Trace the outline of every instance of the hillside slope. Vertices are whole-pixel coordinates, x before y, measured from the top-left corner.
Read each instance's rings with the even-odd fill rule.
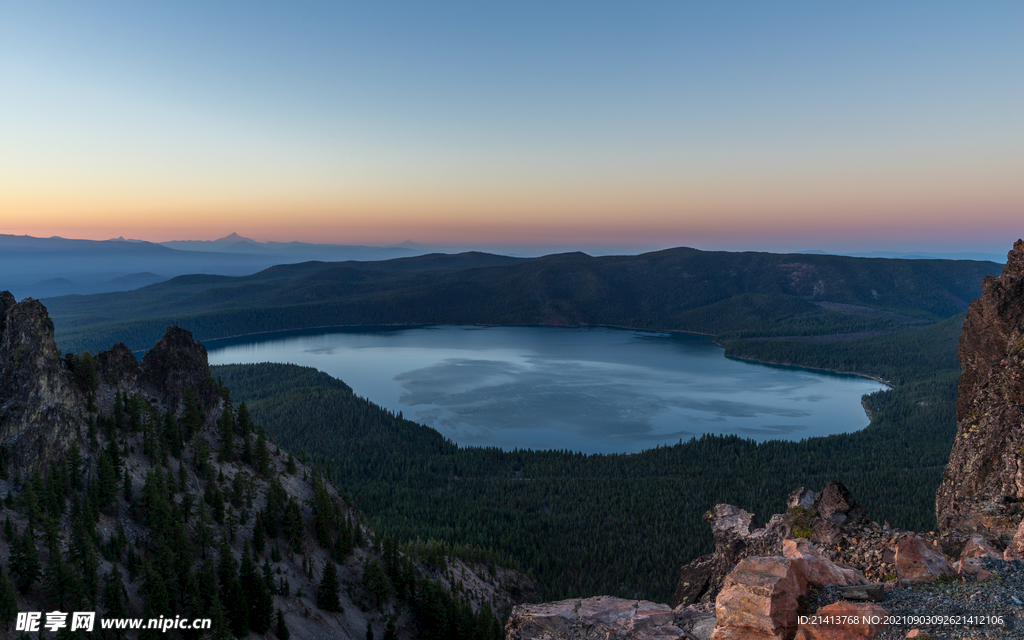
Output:
[[[211,621],[210,637],[365,638],[369,628],[380,637],[499,638],[501,612],[531,594],[531,584],[520,575],[466,554],[454,558],[451,549],[437,543],[400,546],[394,538],[378,535],[351,501],[340,495],[321,468],[278,448],[252,419],[244,403],[235,404],[228,389],[211,378],[204,348],[185,331],[172,326],[140,363],[121,343],[102,353],[58,358],[46,309],[33,299],[16,303],[5,291],[0,296],[0,495],[6,496],[0,554],[0,622],[10,625],[18,611],[98,611],[100,619],[130,617],[146,619],[206,618]],[[174,629],[167,634],[145,629],[139,637],[200,637],[195,631]]]

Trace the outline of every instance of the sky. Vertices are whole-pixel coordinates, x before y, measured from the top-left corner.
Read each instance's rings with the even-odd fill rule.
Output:
[[[234,232],[259,240],[385,245],[406,241],[449,245],[598,245],[779,250],[1005,251],[1024,229],[1024,2],[606,2],[602,1],[430,2],[61,2],[0,0],[0,233],[99,239],[121,236],[150,240],[213,239]]]

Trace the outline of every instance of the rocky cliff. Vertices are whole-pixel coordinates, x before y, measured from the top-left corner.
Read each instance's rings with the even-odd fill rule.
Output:
[[[8,291],[0,292],[0,441],[6,449],[8,461],[15,466],[43,468],[64,452],[71,441],[80,439],[81,414],[85,406],[85,397],[77,386],[73,375],[59,355],[53,339],[54,327],[43,304],[30,298],[17,302]]]
[[[952,536],[961,533],[981,532],[1004,543],[1012,538],[1020,524],[1024,505],[1024,241],[1018,240],[1008,255],[1008,261],[1000,276],[983,279],[983,294],[969,306],[960,340],[958,353],[963,372],[960,378],[956,403],[958,428],[950,458],[936,498],[936,512],[940,531]]]
[[[126,395],[140,394],[160,409],[180,416],[187,397],[191,397],[201,415],[212,415],[221,401],[209,372],[205,347],[194,341],[188,331],[172,326],[141,362],[121,343],[93,357],[68,355],[61,358],[54,342],[54,326],[43,304],[29,297],[17,303],[9,291],[0,292],[0,442],[5,447],[7,462],[15,469],[41,469],[60,457],[74,441],[81,444],[85,435],[85,418],[93,403],[103,414],[112,411],[117,390]]]

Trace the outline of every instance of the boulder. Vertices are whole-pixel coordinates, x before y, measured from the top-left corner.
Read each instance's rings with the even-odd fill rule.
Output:
[[[712,640],[788,640],[796,630],[798,599],[806,593],[806,580],[802,571],[802,562],[780,557],[758,557],[752,556],[741,560],[727,577],[715,603],[717,623],[711,636]]]
[[[862,585],[868,582],[862,573],[856,569],[840,567],[824,556],[808,540],[802,539],[792,540],[783,540],[783,556],[804,563],[803,571],[808,583],[820,586],[831,585]]]
[[[876,637],[886,630],[885,618],[890,613],[880,606],[869,603],[837,602],[818,609],[813,617],[820,618],[832,618],[838,621],[834,624],[800,624],[793,640],[869,640]]]
[[[837,481],[833,481],[823,489],[821,493],[817,495],[812,503],[818,517],[828,520],[840,528],[845,524],[855,524],[869,520],[867,509],[855,501],[851,492],[843,485]]]
[[[1003,559],[1003,554],[990,545],[982,534],[973,534],[965,545],[961,553],[960,558],[956,565],[957,574],[963,576],[973,576],[977,579],[984,580],[990,574],[982,569],[980,559],[984,558]]]
[[[580,600],[576,599],[533,605],[519,605],[514,607],[505,628],[506,640],[581,640],[595,638],[610,640],[655,640],[680,638],[684,637],[682,630],[675,625],[676,613],[666,605],[604,596]]]
[[[955,572],[941,552],[934,545],[930,545],[918,535],[902,540],[897,544],[895,556],[895,564],[897,575],[902,583],[916,583],[933,581],[941,577],[955,575]]]
[[[1004,559],[1007,561],[1016,560],[1020,560],[1024,561],[1024,521],[1022,521],[1010,543],[1004,552]]]

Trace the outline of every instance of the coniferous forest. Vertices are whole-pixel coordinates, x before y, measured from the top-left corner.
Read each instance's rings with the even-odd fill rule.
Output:
[[[266,365],[216,368],[216,373],[278,444],[320,466],[370,519],[379,532],[405,545],[432,544],[531,573],[544,599],[603,594],[667,601],[680,565],[710,549],[712,536],[701,515],[717,502],[730,502],[768,519],[797,485],[818,489],[834,479],[846,484],[878,520],[923,531],[934,527],[933,499],[955,432],[953,401],[957,376],[956,341],[967,303],[978,294],[981,277],[999,272],[999,264],[965,261],[864,259],[829,256],[710,252],[681,248],[635,256],[558,255],[522,261],[483,254],[439,255],[372,263],[309,263],[279,266],[247,277],[185,276],[130,292],[50,300],[60,347],[75,351],[118,340],[142,349],[169,323],[176,323],[207,339],[264,331],[320,326],[429,323],[580,326],[585,324],[710,333],[731,357],[870,375],[893,386],[863,400],[872,422],[864,431],[797,442],[772,441],[760,444],[734,437],[706,437],[633,455],[586,455],[565,451],[511,451],[459,448],[426,426],[414,424],[354,396],[344,383],[305,369]]]
[[[865,431],[793,442],[771,441],[759,444],[737,437],[708,436],[631,455],[586,455],[565,451],[512,451],[458,447],[427,426],[416,424],[354,395],[347,385],[311,368],[274,364],[218,366],[212,368],[277,441],[325,467],[341,489],[363,509],[381,531],[402,540],[439,541],[488,553],[498,562],[532,573],[543,600],[603,594],[668,601],[679,565],[712,549],[711,531],[701,515],[716,503],[732,503],[757,514],[763,521],[784,509],[785,495],[799,485],[819,490],[834,479],[846,484],[877,520],[913,530],[934,529],[934,498],[955,432],[953,404],[957,374],[955,343],[962,317],[892,337],[878,335],[849,350],[810,343],[759,343],[758,359],[792,362],[794,348],[803,362],[823,368],[864,371],[888,379],[897,387],[865,397],[864,404],[872,419]],[[743,341],[730,349],[747,348]]]

